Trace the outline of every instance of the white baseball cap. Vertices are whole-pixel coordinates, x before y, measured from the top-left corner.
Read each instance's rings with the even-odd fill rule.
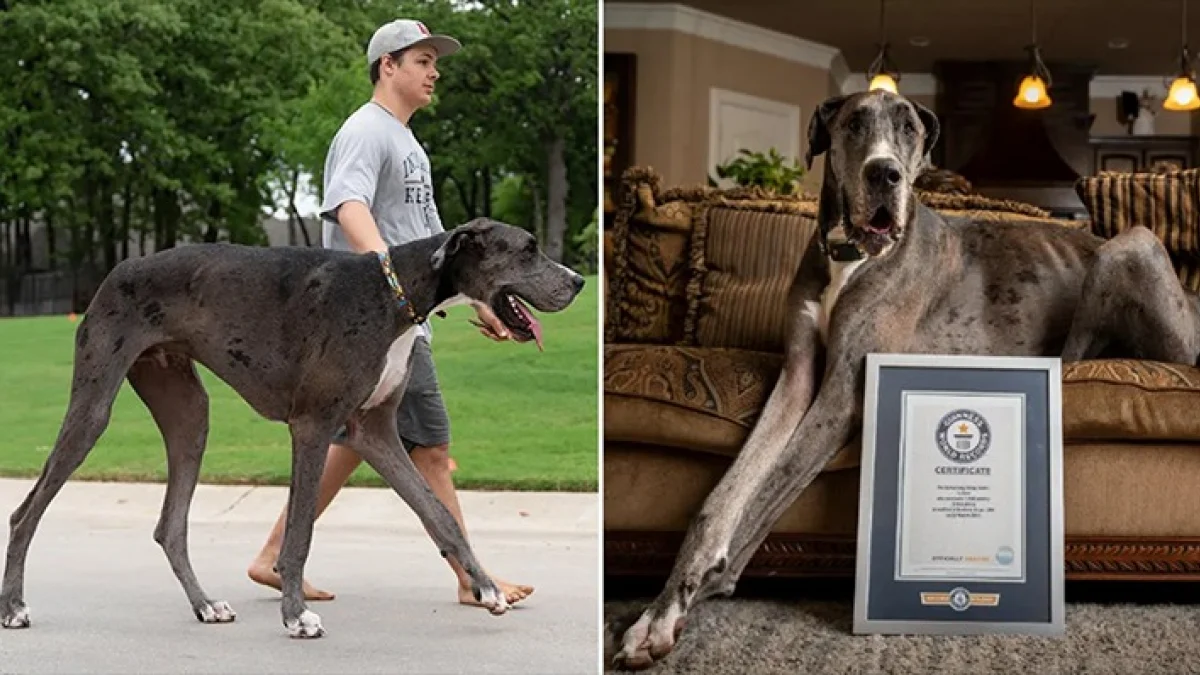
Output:
[[[461,48],[461,43],[455,38],[444,35],[433,35],[422,22],[408,19],[398,19],[382,26],[374,33],[367,47],[367,64],[372,64],[386,54],[421,44],[429,45],[436,49],[440,57],[455,53]]]

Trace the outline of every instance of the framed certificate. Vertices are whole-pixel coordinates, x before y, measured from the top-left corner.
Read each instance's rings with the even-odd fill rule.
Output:
[[[897,354],[869,354],[867,360],[862,449],[854,633],[915,633],[946,634],[1021,633],[1055,635],[1064,632],[1061,393],[1060,359]]]

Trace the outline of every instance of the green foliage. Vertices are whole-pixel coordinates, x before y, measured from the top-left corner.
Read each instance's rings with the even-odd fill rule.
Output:
[[[192,239],[263,243],[262,220],[279,194],[292,194],[301,175],[320,187],[326,148],[345,117],[371,96],[363,49],[376,27],[401,15],[421,19],[433,30],[459,36],[465,49],[439,62],[442,78],[434,105],[413,117],[413,128],[430,153],[437,199],[447,226],[492,213],[493,205],[504,201],[504,214],[545,237],[565,240],[564,260],[570,263],[588,257],[575,242],[596,208],[597,59],[598,23],[596,3],[583,0],[543,0],[539,2],[423,0],[378,3],[362,0],[44,0],[0,4],[0,63],[5,64],[0,97],[0,276],[27,272],[33,262],[22,236],[31,223],[51,223],[59,265],[107,270],[125,255],[126,242],[144,240],[148,252]],[[512,192],[509,176],[519,177],[520,191]]]
[[[574,242],[584,260],[589,261],[590,265],[582,268],[580,273],[589,274],[596,274],[598,269],[598,253],[600,242],[599,209],[597,209],[586,227],[574,236]]]
[[[805,169],[797,160],[793,160],[791,167],[774,147],[767,153],[757,152],[741,149],[736,158],[716,167],[717,179],[729,179],[741,186],[756,186],[765,188],[779,194],[790,195],[797,192],[799,182],[805,174]],[[715,186],[718,180],[710,178],[710,184]]]
[[[533,231],[535,222],[533,188],[530,179],[524,175],[510,174],[501,178],[494,188],[492,195],[492,217],[499,220]]]

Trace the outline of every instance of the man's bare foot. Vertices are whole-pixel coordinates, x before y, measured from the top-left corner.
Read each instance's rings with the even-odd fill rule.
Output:
[[[513,605],[530,596],[534,591],[534,587],[523,585],[517,585],[496,579],[495,582],[505,596],[509,605]],[[470,585],[464,586],[460,585],[458,590],[459,600],[461,604],[477,607],[482,607],[484,606],[475,599]]]
[[[277,590],[281,590],[281,580],[274,568],[274,561],[267,560],[260,557],[254,561],[248,569],[248,575],[253,581]],[[314,587],[305,579],[302,586],[305,599],[309,601],[328,601],[336,598],[335,594]]]

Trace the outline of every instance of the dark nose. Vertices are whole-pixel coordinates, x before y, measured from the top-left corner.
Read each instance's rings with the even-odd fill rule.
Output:
[[[902,178],[901,167],[897,161],[889,158],[879,158],[868,161],[864,170],[864,178],[870,187],[878,189],[892,189],[898,186]]]
[[[574,287],[576,293],[580,292],[583,288],[585,284],[585,279],[583,276],[576,274],[573,281]]]

